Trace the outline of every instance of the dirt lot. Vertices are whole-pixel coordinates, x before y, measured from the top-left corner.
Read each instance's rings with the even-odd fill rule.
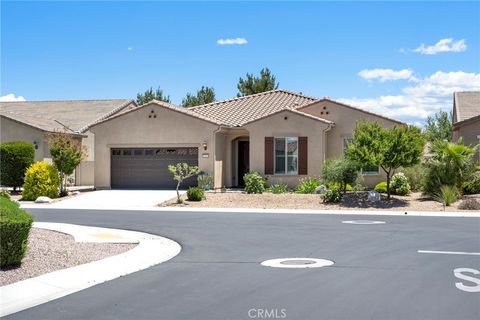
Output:
[[[206,200],[199,202],[191,202],[185,199],[185,204],[181,205],[176,205],[176,198],[160,204],[162,206],[176,206],[214,208],[251,208],[274,209],[316,209],[323,210],[327,209],[338,210],[381,210],[410,211],[443,211],[443,205],[431,199],[424,197],[419,193],[413,193],[408,196],[392,196],[392,200],[386,200],[386,196],[382,196],[382,200],[376,203],[371,203],[367,201],[367,192],[353,193],[347,193],[340,204],[323,204],[319,195],[313,194],[297,194],[293,193],[277,194],[268,193],[258,194],[248,194],[241,192],[234,192],[220,193],[206,192]],[[458,206],[461,202],[459,201],[446,209],[446,211],[459,211]]]

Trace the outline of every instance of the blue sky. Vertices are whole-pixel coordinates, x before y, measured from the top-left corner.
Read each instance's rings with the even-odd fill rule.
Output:
[[[257,74],[262,67],[269,67],[277,77],[282,88],[318,97],[326,96],[413,123],[421,123],[438,109],[450,109],[452,92],[456,90],[480,90],[480,2],[308,2],[302,3],[270,2],[9,2],[1,1],[1,95],[6,99],[22,97],[27,100],[129,98],[151,86],[159,86],[178,104],[187,92],[194,92],[203,85],[214,86],[219,100],[236,96],[238,78],[248,72]],[[217,40],[238,39],[247,43],[219,45]]]

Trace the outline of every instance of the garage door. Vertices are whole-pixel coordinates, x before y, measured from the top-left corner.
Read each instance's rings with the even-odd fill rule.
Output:
[[[173,180],[173,176],[168,172],[168,165],[183,162],[197,166],[198,164],[198,148],[116,148],[111,150],[111,182],[112,188],[174,189],[177,183]],[[183,181],[181,189],[197,185],[196,176]]]

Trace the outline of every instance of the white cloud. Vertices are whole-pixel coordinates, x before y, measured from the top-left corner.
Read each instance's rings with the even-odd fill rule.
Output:
[[[132,51],[133,49],[133,47],[128,47],[127,49],[128,51]]]
[[[412,71],[408,69],[404,69],[396,71],[391,69],[378,68],[376,69],[366,69],[362,70],[357,74],[361,77],[368,80],[378,79],[381,82],[389,81],[392,80],[411,79],[413,78]]]
[[[421,54],[432,55],[443,52],[464,52],[467,48],[464,38],[458,41],[455,41],[451,38],[445,38],[447,39],[442,39],[435,44],[431,46],[427,46],[423,43],[417,48],[412,51],[417,52]]]
[[[221,39],[217,40],[217,44],[222,45],[243,45],[248,43],[246,39],[244,38],[242,38],[238,37],[240,38]]]
[[[370,98],[344,98],[338,100],[345,103],[362,108],[366,110],[402,120],[416,124],[423,123],[427,117],[432,115],[440,110],[450,111],[452,108],[452,102],[453,92],[458,91],[473,91],[480,90],[480,73],[469,73],[462,71],[450,72],[438,71],[430,75],[419,79],[414,83],[403,88],[400,94],[396,95],[386,95]]]
[[[17,97],[12,93],[2,96],[0,96],[0,102],[9,102],[22,101],[26,101],[24,97],[23,96],[19,96]]]

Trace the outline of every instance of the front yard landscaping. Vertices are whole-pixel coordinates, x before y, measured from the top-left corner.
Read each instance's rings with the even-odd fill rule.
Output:
[[[289,193],[275,194],[271,193],[255,194],[249,194],[239,191],[233,191],[224,193],[205,192],[205,201],[198,202],[189,201],[183,196],[184,204],[178,204],[175,198],[160,204],[160,206],[181,206],[195,208],[248,208],[271,209],[305,209],[328,210],[383,210],[406,211],[443,211],[444,209],[441,203],[430,198],[425,197],[419,192],[411,194],[407,196],[394,196],[390,200],[386,200],[386,196],[382,195],[382,200],[378,202],[367,202],[368,192],[347,192],[340,203],[323,203],[319,194],[305,194]],[[459,207],[461,200],[447,207],[446,211],[460,211]],[[480,195],[472,196],[480,201]]]

